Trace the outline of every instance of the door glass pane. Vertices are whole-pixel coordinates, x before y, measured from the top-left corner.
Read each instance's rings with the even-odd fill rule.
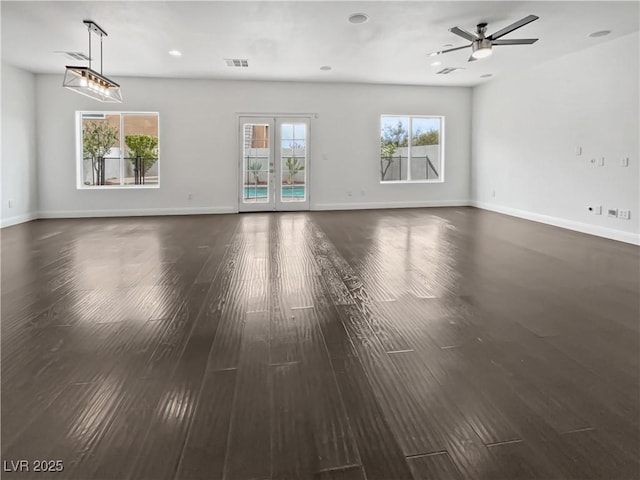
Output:
[[[121,184],[120,163],[120,115],[99,114],[101,115],[83,114],[82,118],[83,164],[82,181],[84,185],[89,186],[99,185],[104,186]]]
[[[123,114],[123,123],[125,150],[124,173],[124,183],[137,185],[150,184],[158,185],[158,115]]]
[[[306,166],[307,161],[306,137],[307,131],[305,123],[286,123],[281,125],[280,134],[281,152],[281,175],[280,182],[281,186],[280,199],[283,202],[302,202],[306,201],[307,194],[306,181],[307,177]]]
[[[243,191],[242,193],[243,203],[269,203],[269,172],[270,166],[269,125],[263,124],[244,124],[243,129]]]

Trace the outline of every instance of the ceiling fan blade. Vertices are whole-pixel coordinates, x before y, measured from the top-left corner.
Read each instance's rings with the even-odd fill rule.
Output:
[[[530,15],[518,21],[487,37],[488,39],[493,40],[497,39],[521,27],[538,19],[539,17],[534,15]]]
[[[495,40],[491,41],[492,45],[518,45],[531,44],[535,43],[538,39],[508,39],[504,40]]]
[[[449,29],[449,31],[470,41],[473,41],[479,38],[478,36],[461,28],[456,26]]]
[[[435,56],[454,51],[470,47],[470,45],[466,45],[466,46],[457,47],[444,50],[430,53],[429,52],[428,56]]]
[[[478,59],[474,58],[476,57],[470,56],[468,60],[468,62],[476,61]]]

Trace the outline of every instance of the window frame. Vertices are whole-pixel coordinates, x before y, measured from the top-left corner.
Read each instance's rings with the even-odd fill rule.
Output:
[[[378,151],[380,150],[380,132],[382,131],[383,119],[390,117],[405,118],[409,120],[407,142],[407,169],[408,179],[404,180],[383,180],[379,171],[379,184],[419,184],[444,183],[445,179],[445,115],[409,114],[381,114],[379,118]],[[438,119],[440,123],[439,136],[439,142],[440,172],[438,172],[438,179],[410,179],[411,175],[411,154],[413,133],[412,132],[412,122],[414,118],[425,119]],[[380,160],[380,156],[377,158]]]
[[[161,180],[161,166],[160,115],[158,111],[153,112],[145,111],[137,111],[79,110],[75,112],[76,127],[76,190],[100,190],[102,191],[128,189],[156,189],[160,188]],[[127,185],[123,183],[116,185],[88,185],[84,184],[84,178],[83,133],[83,115],[119,115],[120,118],[119,125],[120,146],[125,145],[124,138],[124,115],[139,115],[156,116],[158,128],[158,155],[156,160],[158,175],[158,180],[156,184],[131,184]],[[123,174],[125,163],[125,148],[120,148],[120,178],[122,182],[124,178]]]

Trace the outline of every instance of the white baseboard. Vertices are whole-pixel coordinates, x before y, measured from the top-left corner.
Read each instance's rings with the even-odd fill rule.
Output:
[[[502,206],[480,201],[471,200],[469,204],[475,207],[525,219],[584,233],[602,237],[636,245],[640,245],[640,235],[633,233],[585,223],[565,219]]]
[[[5,218],[0,219],[0,228],[3,228],[18,224],[23,223],[37,219],[39,216],[35,213],[26,213],[28,214],[23,214]]]
[[[124,209],[102,210],[79,210],[57,211],[43,211],[39,212],[38,218],[76,218],[99,217],[120,217],[143,216],[183,215],[218,214],[237,213],[237,207],[193,207],[189,208],[165,208],[143,209]]]
[[[317,211],[328,210],[349,210],[372,209],[414,208],[427,207],[446,207],[467,206],[471,205],[468,200],[444,200],[442,201],[414,201],[392,202],[379,202],[357,203],[334,203],[316,204],[311,206],[311,210]]]
[[[319,211],[324,210],[392,209],[397,208],[443,207],[471,206],[537,222],[555,226],[636,245],[640,245],[640,235],[633,233],[531,212],[479,201],[455,200],[446,201],[415,201],[393,202],[347,203],[336,203],[316,204],[311,206],[311,210]],[[0,219],[0,229],[41,218],[79,218],[177,215],[222,214],[237,213],[237,208],[233,206],[221,207],[170,208],[117,210],[83,210],[61,211],[43,211],[36,213],[29,213]]]

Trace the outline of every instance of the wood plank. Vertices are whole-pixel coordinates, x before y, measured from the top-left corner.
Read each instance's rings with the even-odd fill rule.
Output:
[[[174,477],[177,469],[180,457],[196,407],[206,361],[206,352],[203,351],[199,366],[194,361],[185,362],[179,366],[174,377],[165,383],[159,395],[159,400],[153,412],[149,428],[142,443],[131,477],[137,479],[146,479],[153,480],[170,479]]]
[[[494,363],[490,355],[483,354],[476,348],[466,345],[463,349],[447,351],[447,354],[460,356],[465,365],[469,381],[490,400],[494,401],[496,405],[509,420],[515,425],[521,436],[537,457],[547,459],[541,474],[549,470],[556,472],[558,478],[581,478],[584,474],[583,463],[579,460],[581,455],[578,449],[567,443],[552,425],[554,417],[546,417],[544,410],[540,409],[523,397],[527,391],[514,388],[511,379],[511,375],[505,373],[501,366]],[[503,468],[497,461],[494,465],[494,475],[498,475],[497,469]],[[535,465],[532,459],[531,465]]]
[[[148,370],[143,373],[145,377],[166,377],[172,373],[175,368],[187,342],[191,331],[201,308],[210,285],[208,284],[196,284],[189,292],[173,318],[170,319],[152,355]]]
[[[317,461],[316,470],[326,471],[360,463],[358,452],[343,401],[322,332],[319,326],[315,308],[296,310],[299,339],[304,356],[300,366],[300,380],[305,386],[307,394],[308,418],[309,427],[312,433]],[[350,475],[355,473],[344,473]]]
[[[559,395],[560,391],[545,381],[539,381],[541,373],[545,370],[544,366],[529,359],[523,349],[515,349],[510,345],[498,345],[494,352],[496,362],[512,374],[510,382],[515,385],[522,401],[544,418],[546,422],[550,425],[559,433],[591,426],[588,419],[581,415],[567,396],[566,391]]]
[[[197,406],[175,478],[177,480],[222,479],[231,415],[233,397],[237,374],[237,370],[220,370],[207,373],[204,379]]]
[[[426,455],[422,455],[411,457],[407,459],[412,471],[415,480],[460,480],[463,478],[448,454],[444,451]]]
[[[311,428],[309,410],[309,393],[298,362],[293,364],[275,365],[270,368],[272,405],[271,426],[271,478],[275,480],[282,479],[302,479],[309,478],[318,468],[313,436],[314,432]]]
[[[527,442],[520,441],[495,444],[490,447],[490,451],[497,464],[497,471],[501,478],[506,478],[516,480],[546,480],[552,478],[558,478],[561,476],[546,459],[537,455],[535,451],[531,449]]]
[[[271,452],[270,425],[271,409],[269,399],[268,373],[269,365],[268,336],[268,313],[264,312],[246,313],[234,399],[229,442],[224,468],[224,478],[230,480],[247,480],[253,478],[261,478],[270,476],[271,466],[270,456]]]
[[[580,453],[581,470],[577,474],[575,478],[596,479],[609,478],[613,479],[640,478],[640,461],[637,450],[633,453],[627,452],[617,444],[612,444],[608,438],[596,430],[583,430],[563,435],[563,440]]]
[[[367,479],[372,480],[395,479],[400,480],[413,478],[401,449],[390,427],[370,385],[366,379],[366,375],[358,359],[354,357],[333,359],[336,376],[359,453],[364,471]]]
[[[388,423],[404,454],[409,455],[436,452],[444,449],[444,443],[442,439],[433,433],[433,429],[426,420],[428,414],[421,403],[417,401],[415,396],[411,394],[402,378],[401,373],[359,312],[351,306],[338,306],[338,311],[344,326],[350,336],[367,381],[376,397]]]
[[[332,302],[325,287],[324,278],[314,288],[313,294],[314,302],[314,314],[323,337],[325,341],[325,345],[331,358],[338,358],[355,355],[355,348],[340,318],[334,302]]]
[[[444,358],[451,358],[446,352],[436,351],[434,355],[426,356],[420,353],[412,352],[401,353],[391,356],[407,386],[407,390],[414,396],[416,404],[420,405],[422,418],[428,431],[423,435],[431,441],[422,448],[422,452],[428,453],[446,449],[451,439],[451,432],[471,429],[484,444],[490,444],[520,439],[520,433],[510,420],[503,415],[500,409],[467,379],[464,371],[459,371],[450,362],[439,369],[448,371],[446,377],[433,375],[430,370],[433,364],[445,362]],[[475,440],[480,450],[485,451],[469,431],[468,436]]]
[[[292,363],[300,361],[302,357],[297,336],[295,316],[290,307],[291,297],[283,292],[283,282],[279,279],[274,279],[271,283],[270,300],[270,329],[269,342],[270,364],[275,365]]]
[[[213,314],[220,318],[220,323],[209,356],[207,370],[222,370],[232,368],[237,368],[239,360],[240,351],[244,325],[243,319],[246,309],[244,296],[240,293],[245,282],[239,281],[231,286],[232,289],[223,301],[224,305],[221,311]]]
[[[316,473],[313,477],[314,480],[365,480],[364,472],[361,466],[356,465],[354,466],[348,466],[324,470]]]
[[[575,361],[571,357],[556,349],[545,339],[535,339],[522,345],[521,353],[531,371],[531,375],[535,380],[548,394],[550,400],[559,397],[576,411],[585,421],[585,425],[596,427],[601,435],[610,436],[612,443],[623,446],[629,453],[640,450],[640,433],[638,433],[640,406],[635,398],[620,389],[618,385],[606,379],[600,379],[597,375]],[[543,377],[539,376],[540,369],[549,372]]]
[[[52,403],[12,444],[3,447],[3,458],[12,459],[29,459],[32,467],[32,461],[38,459],[62,459],[67,476],[73,474],[81,461],[102,437],[105,429],[112,419],[120,400],[120,387],[116,381],[114,385],[84,384],[69,385]],[[29,473],[21,476],[23,478],[38,478],[43,476],[32,469]]]
[[[128,381],[122,392],[122,396],[113,420],[105,430],[99,441],[78,466],[78,478],[108,479],[117,478],[129,478],[136,466],[143,443],[151,423],[161,395],[163,391],[163,382],[156,379],[141,380],[136,378]]]
[[[172,479],[177,471],[181,456],[198,403],[202,399],[201,390],[213,342],[218,330],[218,317],[211,314],[210,310],[203,307],[198,310],[196,318],[187,324],[194,323],[188,334],[186,345],[182,350],[179,360],[168,381],[153,417],[152,422],[142,447],[138,463],[133,473],[135,479]],[[211,297],[213,293],[210,289],[205,296]],[[205,284],[195,284],[198,290]],[[197,302],[200,306],[204,300]]]
[[[239,277],[235,269],[241,258],[248,256],[245,245],[239,235],[235,235],[213,284],[209,295],[203,308],[207,311],[209,316],[221,318],[208,361],[207,370],[220,370],[237,367],[244,324],[243,320],[248,300],[245,294],[249,283]]]

